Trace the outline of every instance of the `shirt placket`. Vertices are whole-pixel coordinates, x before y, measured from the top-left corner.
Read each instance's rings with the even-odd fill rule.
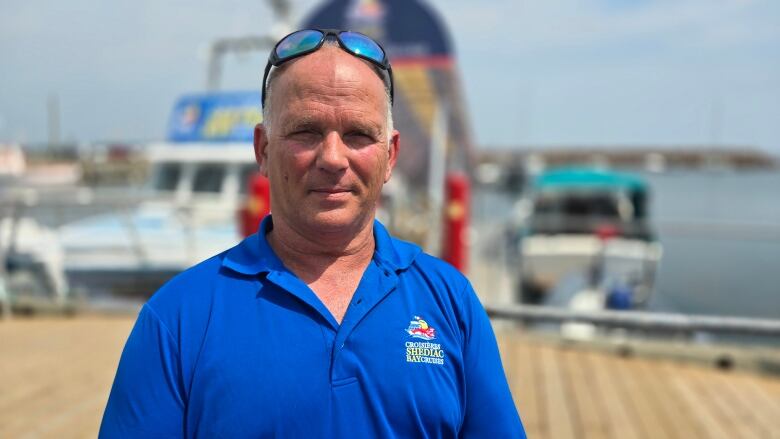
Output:
[[[367,268],[352,299],[342,322],[336,331],[331,359],[331,383],[338,383],[355,378],[354,362],[344,360],[344,355],[359,355],[359,353],[350,351],[349,340],[360,324],[383,299],[394,290],[397,284],[397,276],[392,270],[384,268],[381,263],[373,260]]]

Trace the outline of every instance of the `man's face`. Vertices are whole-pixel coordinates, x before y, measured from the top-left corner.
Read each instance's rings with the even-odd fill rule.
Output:
[[[386,95],[382,81],[368,65],[338,48],[326,46],[318,51],[290,63],[282,73],[274,79],[273,91],[270,95],[273,112],[266,126],[258,125],[255,132],[255,152],[261,171],[271,181],[271,202],[275,222],[282,221],[299,232],[347,232],[360,230],[372,221],[383,184],[389,180],[396,158],[399,136],[396,130],[388,136]]]

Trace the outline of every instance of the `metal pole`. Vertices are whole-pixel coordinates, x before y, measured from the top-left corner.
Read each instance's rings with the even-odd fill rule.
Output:
[[[7,274],[5,269],[7,261],[6,260],[8,248],[9,250],[11,245],[6,245],[2,240],[4,231],[3,228],[3,216],[0,214],[0,320],[11,318],[11,302],[10,293],[6,285],[6,280]],[[12,213],[8,225],[9,230],[8,234],[10,243],[13,226],[12,224],[14,216]]]
[[[222,62],[223,58],[226,53],[243,53],[257,51],[264,51],[272,47],[276,40],[275,36],[244,36],[246,37],[228,38],[224,38],[214,41],[211,46],[209,52],[208,66],[207,89],[213,91],[219,88],[221,80]]]
[[[47,104],[48,122],[48,152],[52,151],[60,145],[60,107],[58,93],[49,93]]]
[[[291,20],[291,5],[289,0],[268,0],[273,13],[272,22],[275,24],[267,36],[250,36],[234,38],[224,38],[214,41],[211,46],[209,52],[207,79],[206,88],[210,91],[216,91],[220,88],[223,55],[227,53],[236,52],[264,51],[272,47],[276,41],[289,31]]]
[[[216,91],[219,87],[221,79],[221,72],[222,54],[219,49],[219,41],[215,41],[210,47],[209,52],[207,79],[206,89],[210,91]]]

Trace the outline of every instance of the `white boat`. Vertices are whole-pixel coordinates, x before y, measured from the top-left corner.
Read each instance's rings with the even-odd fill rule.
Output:
[[[169,278],[186,268],[234,245],[240,238],[236,218],[251,174],[257,171],[251,140],[247,137],[258,120],[254,94],[250,95],[249,101],[236,104],[234,92],[228,104],[220,101],[221,95],[186,96],[176,107],[172,119],[170,141],[147,144],[146,151],[150,167],[149,180],[144,188],[144,201],[137,205],[119,205],[110,213],[86,218],[61,227],[59,233],[65,256],[65,270],[71,289],[87,291],[91,295],[99,294],[148,296]],[[224,113],[226,107],[233,113],[247,111],[247,117],[232,118],[229,133],[216,141],[198,134],[214,118]],[[195,132],[192,136],[185,129]]]
[[[535,180],[527,201],[526,214],[522,221],[519,243],[520,265],[519,300],[524,303],[540,303],[548,299],[548,294],[564,279],[571,276],[586,278],[590,288],[609,287],[619,284],[623,290],[630,287],[634,306],[644,303],[652,292],[656,270],[662,255],[662,248],[650,226],[647,209],[649,189],[644,181],[636,175],[586,168],[565,168],[542,173]]]

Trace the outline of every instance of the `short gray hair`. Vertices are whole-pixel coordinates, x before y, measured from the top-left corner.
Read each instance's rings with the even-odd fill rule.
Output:
[[[265,98],[265,104],[262,110],[263,122],[266,133],[270,133],[270,125],[265,122],[270,121],[274,113],[272,109],[272,86],[274,79],[284,71],[286,66],[283,65],[279,67],[273,67],[269,73],[266,83]],[[386,99],[386,108],[387,118],[386,122],[387,132],[387,140],[389,144],[394,128],[392,109],[392,101],[390,93],[390,89],[388,73],[382,70],[378,67],[372,64],[367,62],[383,80]],[[326,39],[324,45],[329,46],[340,47],[337,42],[331,39]]]

